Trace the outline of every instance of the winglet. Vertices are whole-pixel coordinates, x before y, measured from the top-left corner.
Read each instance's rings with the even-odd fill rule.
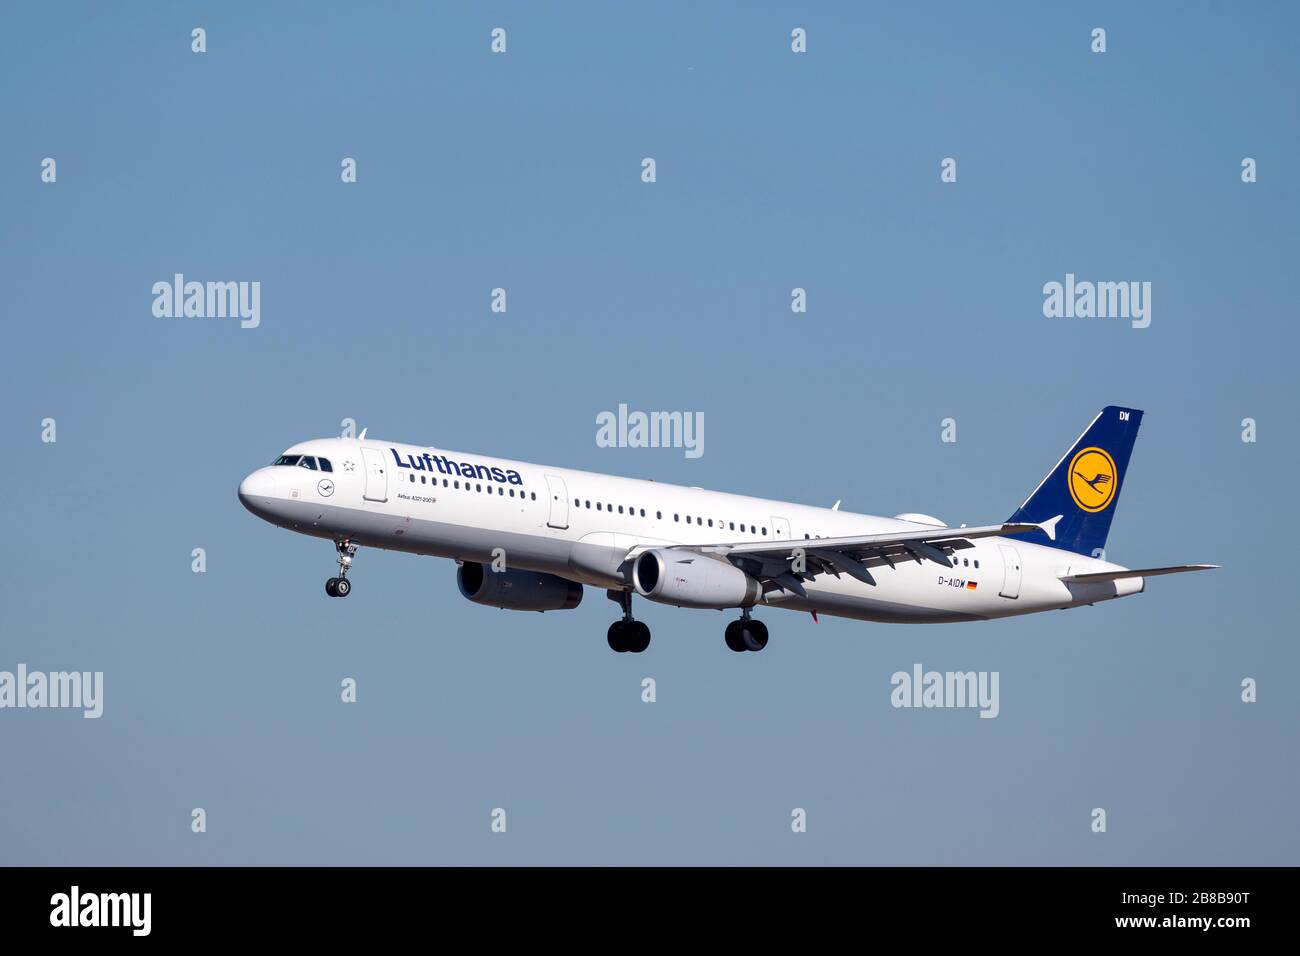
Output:
[[[368,430],[368,427],[362,429],[362,431],[358,437],[358,440],[363,440],[366,438],[366,434]]]
[[[1048,536],[1049,540],[1055,541],[1056,537],[1056,526],[1063,516],[1059,514],[1054,517],[1043,522],[1039,523],[1038,527]]]

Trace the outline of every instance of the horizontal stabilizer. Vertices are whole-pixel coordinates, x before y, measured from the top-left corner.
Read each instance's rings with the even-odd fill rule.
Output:
[[[1147,577],[1219,568],[1219,565],[1203,564],[1190,565],[1143,569],[1130,569],[1126,570],[1062,575],[1059,579],[1065,582],[1106,582],[1139,577]]]

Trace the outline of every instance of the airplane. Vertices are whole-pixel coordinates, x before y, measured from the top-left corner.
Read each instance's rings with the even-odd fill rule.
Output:
[[[586,587],[602,588],[623,612],[606,633],[613,651],[643,653],[650,645],[650,629],[632,616],[632,596],[679,607],[738,611],[723,633],[726,646],[736,652],[760,652],[770,640],[767,626],[752,615],[757,608],[780,608],[885,623],[940,623],[987,620],[1089,605],[1143,592],[1148,577],[1216,568],[1206,564],[1131,569],[1106,561],[1103,550],[1144,412],[1107,405],[1011,516],[999,524],[951,527],[926,514],[906,513],[887,518],[757,498],[373,439],[331,438],[301,442],[241,480],[237,497],[251,513],[279,527],[335,542],[339,572],[324,585],[329,597],[346,597],[351,591],[350,571],[359,546],[455,559],[458,590],[470,601],[495,608],[543,612],[576,608]]]

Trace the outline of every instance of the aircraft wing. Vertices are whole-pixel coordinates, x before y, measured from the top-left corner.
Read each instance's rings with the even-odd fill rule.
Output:
[[[1219,568],[1219,565],[1203,564],[1176,566],[1142,569],[1128,569],[1120,571],[1111,571],[1090,573],[1070,574],[1060,576],[1060,580],[1067,582],[1109,582],[1127,578],[1146,577]]]
[[[1052,536],[1058,517],[1043,523],[1004,523],[996,525],[955,528],[923,528],[913,531],[866,535],[781,541],[746,542],[674,546],[727,560],[764,583],[766,589],[780,588],[806,597],[803,582],[824,573],[837,577],[844,574],[873,586],[876,582],[869,568],[885,565],[892,567],[900,561],[930,561],[952,568],[951,552],[973,547],[971,539],[1015,534],[1042,529]]]

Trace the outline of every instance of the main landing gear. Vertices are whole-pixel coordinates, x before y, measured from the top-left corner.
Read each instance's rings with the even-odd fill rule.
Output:
[[[620,604],[623,610],[623,618],[610,625],[607,634],[607,639],[610,649],[620,653],[626,652],[637,653],[644,652],[650,644],[651,632],[647,625],[632,618],[631,607],[632,592],[625,590],[610,590],[606,592],[610,600]]]
[[[742,608],[740,618],[727,625],[724,636],[727,647],[734,652],[760,651],[767,646],[769,636],[767,627],[760,621],[751,618],[750,608]]]
[[[345,597],[350,594],[351,588],[347,575],[352,563],[353,557],[357,550],[357,546],[353,544],[347,539],[342,539],[335,542],[338,555],[338,564],[340,568],[340,577],[330,577],[325,584],[325,592],[332,597]]]

